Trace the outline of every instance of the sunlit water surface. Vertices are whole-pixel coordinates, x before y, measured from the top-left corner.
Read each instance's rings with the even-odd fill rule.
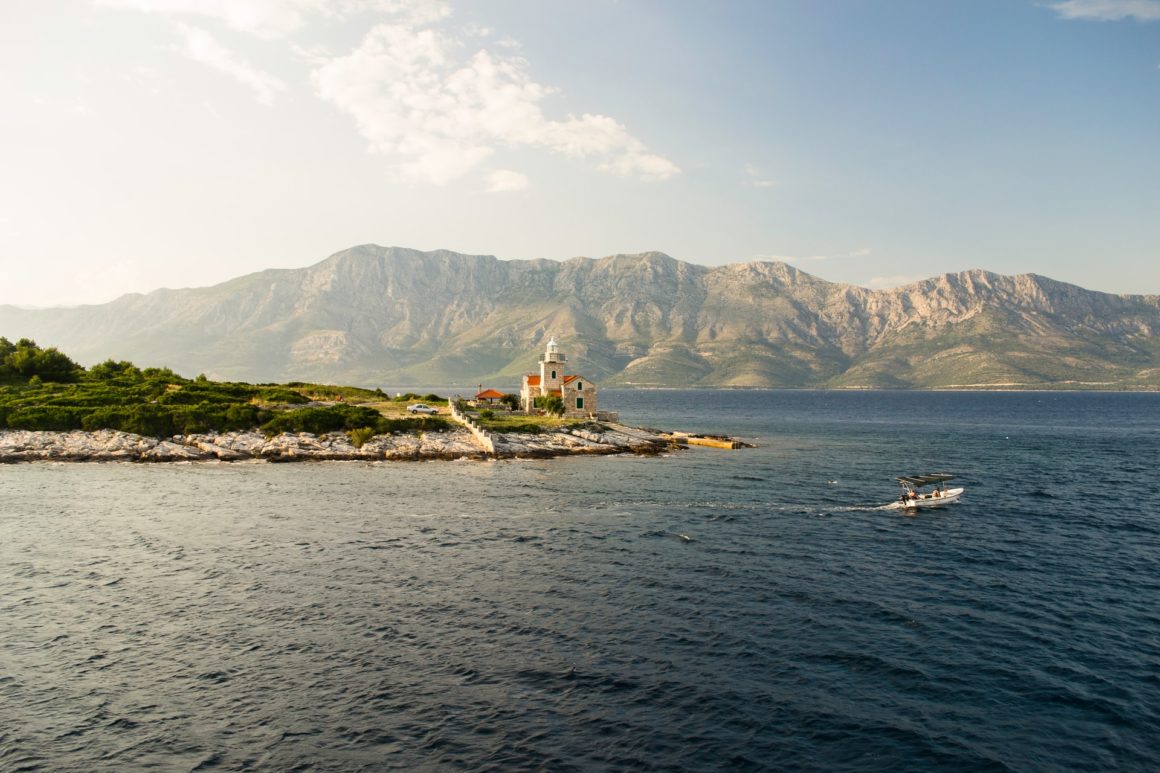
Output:
[[[631,423],[742,434],[761,443],[749,450],[693,449],[658,458],[612,457],[500,462],[237,464],[31,464],[0,467],[0,770],[360,769],[731,770],[783,768],[823,770],[1160,769],[1160,395],[653,391],[609,393],[601,399]],[[962,503],[912,516],[878,508],[895,497],[895,474],[955,471],[968,492]]]

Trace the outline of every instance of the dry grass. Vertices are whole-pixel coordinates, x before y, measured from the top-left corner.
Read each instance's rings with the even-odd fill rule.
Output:
[[[391,400],[370,402],[360,404],[378,411],[386,417],[391,418],[406,418],[412,416],[406,411],[407,406],[422,401],[402,402],[398,402]],[[447,417],[449,412],[446,406],[433,406],[439,409],[439,415]]]

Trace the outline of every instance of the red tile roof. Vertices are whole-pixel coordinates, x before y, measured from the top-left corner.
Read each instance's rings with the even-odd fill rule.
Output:
[[[530,374],[525,377],[529,386],[539,386],[542,378],[538,375],[534,375]]]
[[[568,375],[563,377],[563,383],[566,384],[570,383],[575,380],[581,377],[578,375]]]
[[[480,392],[475,395],[475,399],[499,399],[503,397],[503,393],[497,390],[488,388],[488,389]]]

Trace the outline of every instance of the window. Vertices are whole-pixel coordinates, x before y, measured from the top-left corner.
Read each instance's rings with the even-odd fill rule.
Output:
[[[577,381],[577,388],[578,392],[583,390],[583,386],[582,382]]]
[[[553,371],[552,369],[550,378],[554,380],[557,378],[557,373],[554,369]]]
[[[584,405],[584,398],[577,396],[576,399],[576,409],[583,409]]]

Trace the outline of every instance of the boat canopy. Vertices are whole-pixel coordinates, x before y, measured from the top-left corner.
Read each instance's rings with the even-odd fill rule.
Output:
[[[925,475],[905,476],[896,478],[900,484],[915,486],[923,486],[942,483],[954,479],[953,475],[942,473],[934,473]]]

